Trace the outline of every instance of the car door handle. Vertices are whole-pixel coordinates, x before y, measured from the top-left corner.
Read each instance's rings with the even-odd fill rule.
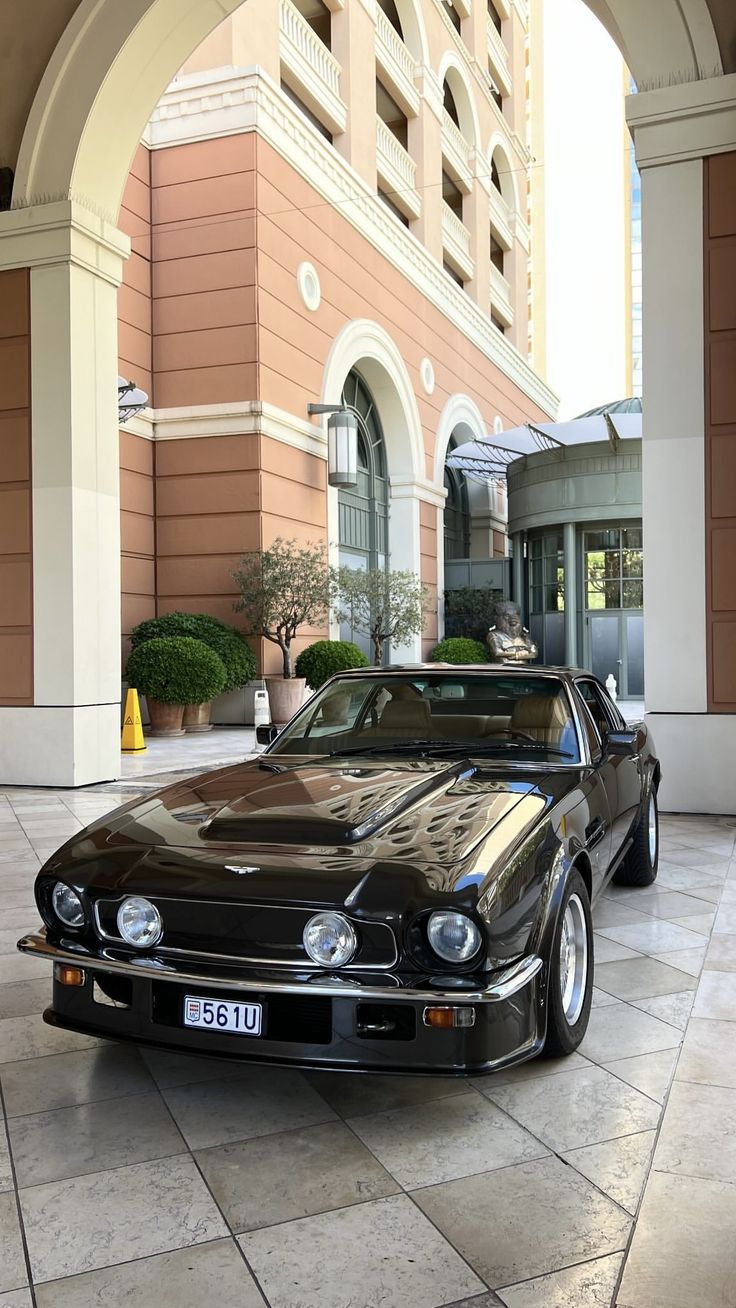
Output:
[[[585,839],[586,848],[591,849],[603,839],[607,828],[606,824],[602,817],[597,816],[585,827]]]

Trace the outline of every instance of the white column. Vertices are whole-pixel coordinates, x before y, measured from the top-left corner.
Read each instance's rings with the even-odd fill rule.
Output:
[[[390,479],[389,525],[389,565],[392,570],[407,570],[421,577],[420,512],[420,502],[416,483],[400,477]],[[403,646],[391,644],[391,658],[393,663],[422,661],[422,640],[420,632]]]
[[[527,605],[524,590],[523,545],[523,537],[521,532],[515,532],[512,538],[513,552],[512,563],[513,598],[519,607],[523,620],[526,614]]]
[[[115,227],[75,203],[67,201],[0,214],[0,267],[31,267],[31,373],[34,669],[34,706],[27,708],[0,708],[0,780],[12,784],[76,786],[113,778],[119,774],[120,688],[120,549],[117,393],[117,291],[130,242]]]
[[[661,808],[678,811],[735,812],[733,777],[736,773],[736,717],[707,713],[704,445],[704,349],[703,156],[736,147],[736,75],[666,88],[629,97],[626,107],[642,178],[643,317],[643,516],[645,572],[645,676],[646,718],[662,763]]]
[[[577,594],[576,571],[576,530],[575,523],[565,523],[563,529],[564,573],[564,595],[565,599],[564,620],[565,644],[565,659],[568,666],[577,666],[578,661],[577,648]]]

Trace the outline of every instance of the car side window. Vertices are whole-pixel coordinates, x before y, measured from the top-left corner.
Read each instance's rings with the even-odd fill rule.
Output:
[[[576,687],[588,710],[596,726],[597,730],[602,738],[613,729],[619,729],[614,717],[608,710],[599,693],[595,683],[585,680],[576,682]]]
[[[588,741],[590,756],[592,760],[596,760],[601,756],[602,750],[602,746],[601,735],[595,722],[590,712],[588,703],[584,700],[580,716]]]

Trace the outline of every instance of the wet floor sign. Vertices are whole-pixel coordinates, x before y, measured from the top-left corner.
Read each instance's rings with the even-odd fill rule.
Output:
[[[130,753],[143,752],[147,749],[144,740],[138,694],[136,689],[128,689],[126,698],[122,732],[121,753]]]

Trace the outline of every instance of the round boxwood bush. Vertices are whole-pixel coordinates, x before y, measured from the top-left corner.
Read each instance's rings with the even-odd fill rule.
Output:
[[[197,705],[208,702],[222,692],[226,678],[225,667],[220,657],[204,643],[191,637],[158,637],[146,641],[132,650],[127,663],[126,675],[130,685],[152,699],[165,704]]]
[[[343,641],[320,640],[310,645],[300,652],[296,660],[295,671],[297,677],[304,677],[312,690],[317,690],[329,677],[338,672],[354,668],[368,666],[368,660],[364,653],[353,642]]]
[[[439,642],[430,653],[430,660],[437,662],[444,662],[456,664],[471,664],[488,662],[489,655],[486,647],[479,641],[470,638],[454,637],[448,637]]]
[[[257,668],[255,656],[241,633],[233,627],[207,614],[176,611],[144,621],[136,626],[131,633],[131,642],[133,649],[154,638],[169,637],[191,637],[201,641],[216,653],[225,665],[226,680],[222,691],[230,691],[241,688],[256,676]]]

